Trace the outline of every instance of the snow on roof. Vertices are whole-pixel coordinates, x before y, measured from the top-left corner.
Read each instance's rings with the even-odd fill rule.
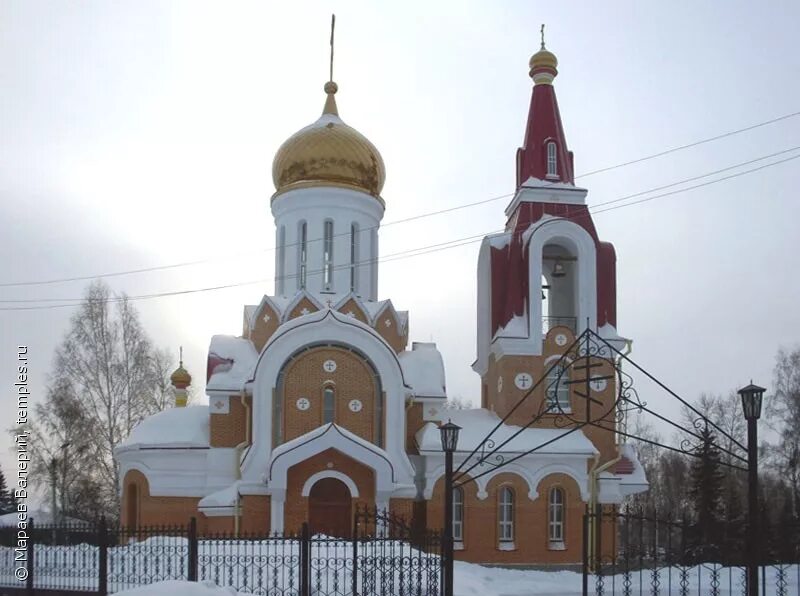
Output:
[[[539,179],[531,175],[526,181],[521,184],[521,187],[530,188],[564,189],[575,190],[577,187],[573,184],[566,182],[555,182],[551,180],[545,180]]]
[[[622,466],[623,470],[615,469],[615,472],[622,477],[622,484],[647,485],[648,483],[644,469],[632,444],[627,443],[620,445],[620,454],[623,459],[618,463],[627,462],[628,465]]]
[[[498,249],[502,249],[506,247],[510,242],[512,237],[512,233],[501,233],[498,234],[487,236],[487,239],[490,244],[492,248]]]
[[[495,334],[495,337],[521,338],[527,338],[529,334],[527,312],[523,312],[523,314],[513,316],[505,326],[500,326]]]
[[[244,305],[244,314],[247,321],[250,326],[252,326],[252,320],[258,306],[259,305]]]
[[[305,434],[283,443],[277,447],[272,451],[271,460],[274,462],[277,457],[291,450],[300,445],[307,443],[316,438],[329,432],[338,432],[346,438],[351,440],[374,452],[381,451],[374,444],[362,438],[343,427],[334,423],[329,423],[312,430]]]
[[[241,390],[244,383],[249,380],[257,360],[258,354],[250,340],[232,336],[216,335],[212,337],[209,349],[209,361],[214,356],[223,361],[229,361],[218,365],[211,371],[211,375],[206,385],[206,390]]]
[[[364,301],[363,304],[364,307],[372,318],[374,318],[386,304],[389,300],[383,300],[379,301]]]
[[[209,409],[207,405],[197,406],[177,407],[164,410],[145,419],[133,429],[127,439],[119,444],[116,448],[143,447],[209,447]]]
[[[403,351],[398,356],[406,384],[410,386],[417,397],[446,397],[446,391],[444,365],[441,354],[436,347],[436,343],[413,342],[411,351]]]
[[[210,494],[200,500],[197,506],[203,508],[224,507],[229,507],[236,504],[239,484],[238,480],[226,488]]]
[[[619,335],[615,327],[608,322],[598,329],[599,336],[604,339],[616,349],[622,351],[630,340]]]
[[[503,452],[522,453],[548,442],[536,453],[558,453],[595,454],[599,452],[580,429],[567,434],[568,429],[529,428],[522,431],[499,450]],[[453,423],[461,427],[457,448],[459,452],[470,452],[482,442],[501,420],[494,412],[481,408],[464,410],[449,410],[446,415]],[[439,429],[436,425],[429,422],[415,435],[420,451],[441,452],[441,442]],[[519,426],[503,424],[490,437],[498,446],[521,429]]]

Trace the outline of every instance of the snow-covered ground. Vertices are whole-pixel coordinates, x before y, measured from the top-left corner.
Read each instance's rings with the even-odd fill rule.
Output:
[[[552,571],[512,570],[496,568],[488,568],[466,563],[457,563],[455,573],[455,596],[479,595],[484,596],[569,596],[581,594],[581,573],[566,571]],[[117,593],[120,596],[246,596],[230,588],[221,588],[210,582],[193,583],[181,581],[167,581]],[[710,568],[694,568],[690,570],[688,587],[690,595],[710,594]],[[670,578],[664,570],[660,575],[660,595],[680,594],[680,579],[674,569]],[[729,585],[727,571],[724,571],[717,594],[724,596],[743,593],[740,584]],[[796,565],[788,571],[789,581],[784,594],[790,596],[798,594],[798,569]],[[606,579],[604,594],[622,594],[622,578],[618,577]],[[776,585],[776,569],[770,567],[767,572],[766,596],[779,595]],[[631,588],[631,594],[652,594],[649,578],[645,576],[640,589],[637,574]],[[737,581],[741,575],[737,569],[732,580]],[[698,574],[702,579],[703,589],[698,587]],[[594,593],[590,584],[590,593]]]

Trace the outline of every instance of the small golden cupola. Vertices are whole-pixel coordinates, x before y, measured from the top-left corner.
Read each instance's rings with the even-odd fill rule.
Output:
[[[535,53],[531,58],[529,62],[529,73],[535,84],[552,84],[554,79],[558,73],[557,67],[558,63],[556,56],[545,47],[544,32],[544,23],[541,27],[541,43],[540,50]]]
[[[182,358],[182,346],[180,349],[180,359],[179,366],[171,375],[170,380],[173,386],[173,392],[175,399],[175,407],[186,407],[188,400],[188,394],[187,387],[191,385],[192,378],[188,371],[184,368]]]
[[[327,95],[322,115],[318,120],[294,134],[281,145],[274,158],[272,174],[276,191],[273,198],[287,191],[299,188],[330,186],[350,188],[370,194],[382,203],[380,196],[385,180],[385,168],[383,160],[376,147],[363,135],[340,119],[335,99],[338,86],[332,80],[325,83],[324,90]]]

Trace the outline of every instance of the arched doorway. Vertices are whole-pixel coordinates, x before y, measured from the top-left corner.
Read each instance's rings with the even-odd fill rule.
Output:
[[[338,537],[350,537],[352,522],[352,501],[349,488],[340,480],[330,477],[319,479],[312,487],[309,494],[309,529],[312,534],[320,533]]]
[[[126,520],[128,528],[136,528],[139,524],[139,495],[138,486],[132,482],[127,485],[126,502]]]

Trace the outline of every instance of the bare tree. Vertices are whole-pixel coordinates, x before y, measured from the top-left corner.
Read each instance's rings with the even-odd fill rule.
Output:
[[[782,349],[778,351],[774,373],[774,396],[766,401],[767,407],[766,411],[770,425],[778,432],[781,441],[770,447],[770,454],[777,471],[785,480],[790,488],[792,496],[792,510],[795,516],[800,512],[800,442],[800,346],[790,350]]]
[[[103,282],[94,282],[88,289],[85,301],[72,318],[70,330],[56,351],[50,386],[45,403],[37,409],[34,430],[38,436],[32,443],[41,445],[37,465],[47,467],[47,474],[36,474],[41,478],[59,478],[62,512],[76,506],[75,501],[91,497],[108,515],[115,516],[118,510],[119,471],[113,459],[113,450],[143,418],[164,408],[168,403],[170,361],[167,353],[153,348],[142,327],[135,310],[125,297],[114,297]],[[54,472],[51,466],[60,466]]]
[[[443,408],[449,410],[465,410],[472,409],[472,405],[467,400],[460,396],[455,396],[448,398],[444,404]]]

